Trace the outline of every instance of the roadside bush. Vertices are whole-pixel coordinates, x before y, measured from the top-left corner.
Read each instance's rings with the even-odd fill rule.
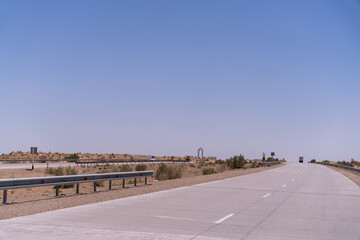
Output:
[[[104,187],[104,183],[102,182],[95,182],[97,188],[98,187]]]
[[[69,166],[65,168],[65,172],[63,167],[51,168],[47,168],[45,171],[45,173],[57,176],[70,175],[76,175],[78,174],[76,169],[70,166]],[[61,188],[73,188],[74,186],[74,184],[63,184],[58,186]],[[53,187],[56,188],[56,186]]]
[[[244,157],[243,155],[238,155],[240,156],[234,155],[236,156],[232,157],[231,158],[226,160],[227,166],[231,169],[236,169],[244,167],[244,166],[247,162]]]
[[[75,154],[71,154],[65,157],[65,159],[79,159],[79,158],[78,154],[74,153]]]
[[[313,159],[309,162],[312,163],[316,163],[316,161],[317,160]]]
[[[195,168],[196,166],[192,163],[188,165],[190,166],[189,167]]]
[[[215,164],[226,164],[226,162],[221,160],[217,160],[216,159]]]
[[[170,167],[163,163],[161,163],[156,172],[155,177],[156,179],[161,181],[163,180],[167,180],[172,179],[181,178],[182,174],[182,168],[178,167]]]
[[[60,176],[64,175],[64,171],[63,167],[59,166],[60,167],[54,168],[51,167],[46,169],[45,172],[47,174],[55,175],[56,176]]]
[[[252,161],[251,168],[255,168],[259,167],[259,164],[258,163],[254,161],[253,163]]]
[[[204,168],[202,171],[203,175],[207,175],[216,173],[215,169],[213,168]]]
[[[345,166],[354,167],[352,163],[344,161],[341,161],[337,162],[337,164],[344,165]]]
[[[269,157],[265,160],[262,161],[265,162],[275,162],[280,160],[277,158]]]
[[[136,166],[135,169],[137,171],[145,171],[147,168],[148,167],[144,164],[140,164]]]
[[[77,175],[78,173],[76,169],[70,166],[67,166],[65,169],[65,175]]]
[[[225,164],[221,164],[216,166],[216,171],[219,172],[223,172],[227,169],[227,165]]]
[[[128,172],[132,171],[132,167],[130,165],[126,164],[121,164],[123,165],[119,166],[119,171],[122,172]]]

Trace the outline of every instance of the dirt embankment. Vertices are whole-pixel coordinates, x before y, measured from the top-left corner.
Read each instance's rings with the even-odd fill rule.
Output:
[[[104,201],[154,192],[180,187],[186,186],[228,178],[244,175],[267,170],[283,166],[284,164],[274,166],[233,170],[225,170],[224,172],[208,175],[201,175],[201,168],[198,166],[185,166],[185,170],[182,178],[163,181],[155,181],[151,179],[146,186],[143,180],[139,179],[136,187],[134,187],[132,180],[128,180],[125,189],[122,188],[122,181],[112,181],[112,191],[108,191],[108,183],[106,182],[99,186],[96,193],[93,192],[93,186],[91,183],[81,184],[80,194],[76,194],[74,188],[65,189],[61,189],[60,193],[60,197],[55,197],[55,190],[51,187],[42,187],[8,190],[8,205],[4,205],[0,204],[0,219],[4,219],[33,214],[65,208]],[[22,169],[0,170],[0,178],[17,177],[22,173],[22,177],[39,176],[44,176],[45,168],[39,169],[33,172]],[[86,168],[78,169],[79,173],[90,173],[94,171]],[[98,173],[99,168],[104,171],[103,167],[99,166],[95,169]],[[148,168],[156,170],[158,166],[153,166]]]

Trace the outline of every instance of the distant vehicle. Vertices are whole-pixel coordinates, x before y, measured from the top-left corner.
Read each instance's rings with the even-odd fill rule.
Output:
[[[153,155],[151,158],[152,161],[155,161],[156,159],[155,155],[154,157]]]
[[[303,163],[303,157],[299,157],[299,163]]]

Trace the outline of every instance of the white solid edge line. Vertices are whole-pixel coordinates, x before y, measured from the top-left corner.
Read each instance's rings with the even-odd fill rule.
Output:
[[[265,195],[262,197],[265,198],[271,195],[270,193]]]
[[[218,224],[233,216],[235,214],[230,214],[216,221],[215,223]]]
[[[284,185],[282,185],[283,188],[287,186],[285,183]]]

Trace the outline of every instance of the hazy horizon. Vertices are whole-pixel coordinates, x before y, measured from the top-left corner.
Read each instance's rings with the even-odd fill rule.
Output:
[[[261,158],[264,151],[268,157],[272,151],[278,158],[296,162],[301,155],[308,161],[312,159],[338,161],[360,160],[360,107],[360,2],[355,0],[343,1],[170,1],[4,1],[0,2],[0,107],[0,152],[29,151],[31,146],[37,146],[41,152],[64,152],[121,153],[166,156],[196,155],[199,147],[203,147],[205,156],[215,156],[224,159],[241,154],[250,159]]]

